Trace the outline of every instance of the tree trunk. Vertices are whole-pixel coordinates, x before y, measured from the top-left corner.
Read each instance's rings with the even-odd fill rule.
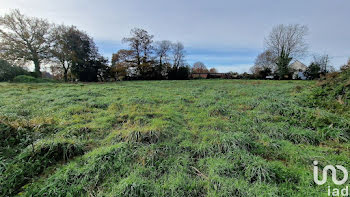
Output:
[[[38,59],[34,59],[36,60],[33,60],[35,68],[35,70],[34,71],[37,76],[37,77],[41,77],[40,65],[40,61]]]
[[[159,61],[160,67],[162,67],[162,59],[161,55]]]
[[[64,81],[67,82],[68,82],[68,69],[64,69]]]

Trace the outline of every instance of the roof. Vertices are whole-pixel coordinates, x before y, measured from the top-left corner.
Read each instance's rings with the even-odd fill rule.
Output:
[[[305,71],[307,68],[307,66],[298,60],[294,61],[291,65],[290,63],[290,67],[296,70],[301,70]]]

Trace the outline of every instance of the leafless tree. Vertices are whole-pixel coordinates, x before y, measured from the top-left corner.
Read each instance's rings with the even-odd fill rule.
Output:
[[[194,73],[207,73],[209,72],[207,68],[203,62],[196,62],[193,64],[192,71]]]
[[[32,61],[35,66],[35,72],[40,76],[40,65],[42,61],[46,59],[48,55],[50,46],[50,42],[49,38],[51,26],[49,22],[43,19],[24,16],[26,15],[21,14],[19,10],[14,10],[10,13],[0,17],[0,55],[5,59],[13,61],[21,60],[25,62]]]
[[[308,28],[305,26],[297,24],[291,25],[285,25],[281,24],[273,28],[269,36],[265,40],[265,48],[272,53],[276,63],[277,67],[276,71],[280,79],[289,78],[291,72],[288,66],[291,61],[295,59],[303,57],[306,53],[308,48],[306,43],[305,38],[308,32]]]
[[[258,55],[256,59],[255,58],[255,63],[253,67],[250,68],[250,72],[256,76],[261,78],[265,78],[266,76],[270,74],[276,70],[275,58],[270,51],[266,50],[265,51]]]
[[[281,24],[274,27],[269,35],[265,40],[265,46],[267,50],[271,52],[273,56],[278,57],[283,53],[289,57],[293,58],[301,58],[306,54],[308,47],[306,43],[305,37],[308,33],[308,29],[307,26],[297,24],[291,25],[285,25]]]
[[[271,51],[265,50],[265,51],[258,55],[256,59],[255,60],[255,66],[259,67],[264,69],[267,68],[271,69],[272,71],[275,70],[276,65],[275,62],[276,61],[274,56],[273,55]]]
[[[313,62],[314,63],[320,67],[320,72],[321,74],[325,74],[331,72],[333,72],[335,70],[333,66],[331,66],[331,63],[330,58],[328,54],[323,54],[325,55],[314,55],[313,58],[314,59]]]
[[[184,65],[185,59],[184,61],[185,55],[184,45],[180,42],[177,42],[172,45],[173,61],[173,67],[177,68]]]
[[[155,51],[156,54],[159,59],[159,65],[161,66],[169,61],[169,54],[171,50],[172,43],[171,42],[167,40],[162,40],[164,41],[160,41],[156,42]]]

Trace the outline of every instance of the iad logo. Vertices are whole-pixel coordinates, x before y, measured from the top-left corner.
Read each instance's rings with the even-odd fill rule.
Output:
[[[313,169],[314,177],[314,182],[318,185],[322,185],[326,183],[327,179],[327,174],[328,170],[330,170],[332,175],[332,181],[337,185],[341,185],[345,183],[348,179],[348,172],[344,167],[340,165],[336,165],[337,168],[343,172],[344,176],[342,180],[338,181],[337,179],[337,175],[336,168],[332,165],[328,165],[323,168],[322,175],[322,181],[318,180],[318,161],[314,161],[314,171]]]

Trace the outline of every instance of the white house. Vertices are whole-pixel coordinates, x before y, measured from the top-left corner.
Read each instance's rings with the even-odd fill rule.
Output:
[[[296,61],[291,64],[290,63],[290,67],[293,71],[293,75],[292,78],[295,79],[300,79],[305,80],[306,78],[304,74],[305,70],[306,72],[307,66],[300,62],[301,61],[296,60]]]

